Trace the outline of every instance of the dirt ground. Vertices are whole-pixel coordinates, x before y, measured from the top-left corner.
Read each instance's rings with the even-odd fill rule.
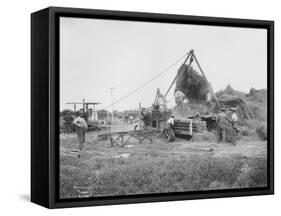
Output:
[[[228,188],[250,187],[253,181],[258,182],[258,186],[267,184],[259,177],[266,174],[266,165],[263,163],[261,167],[256,167],[260,160],[266,161],[267,153],[267,142],[256,139],[248,140],[239,140],[235,146],[230,143],[202,142],[195,142],[185,139],[176,138],[175,142],[167,143],[164,138],[154,136],[151,144],[147,139],[140,144],[137,140],[132,138],[124,147],[116,146],[111,146],[109,140],[101,140],[97,136],[105,131],[100,131],[96,132],[92,131],[87,133],[85,147],[84,151],[78,151],[78,146],[76,134],[60,134],[60,192],[61,198],[117,195],[121,195],[133,193],[146,193],[187,190],[202,190]],[[214,172],[213,176],[207,173],[210,182],[203,181],[202,172],[210,172]],[[122,125],[122,131],[127,130],[131,130],[132,126],[126,125]],[[120,130],[120,126],[113,126],[110,130],[115,131]],[[258,177],[253,173],[248,174],[252,170],[259,170]],[[222,179],[215,175],[226,175]],[[168,173],[174,169],[174,173]],[[255,168],[251,169],[252,164]],[[180,169],[182,173],[178,173]]]

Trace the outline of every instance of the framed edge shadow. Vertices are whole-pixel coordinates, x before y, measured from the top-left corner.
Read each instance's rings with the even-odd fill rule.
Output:
[[[213,198],[245,196],[274,194],[274,21],[240,19],[194,16],[163,14],[132,12],[101,10],[54,7],[50,7],[31,14],[31,201],[48,208],[56,208],[86,206],[120,204],[184,200]],[[268,135],[267,168],[267,187],[259,188],[216,190],[189,192],[179,192],[155,194],[135,195],[100,197],[61,199],[59,197],[59,122],[59,64],[59,17],[93,18],[104,19],[148,22],[169,23],[202,25],[213,26],[243,27],[252,28],[263,28],[267,30],[267,85],[268,107],[267,112],[268,125],[267,129]]]

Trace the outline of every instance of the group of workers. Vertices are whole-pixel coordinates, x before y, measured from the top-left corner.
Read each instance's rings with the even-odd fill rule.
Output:
[[[238,117],[235,108],[230,108],[227,110],[231,113],[230,114],[229,116],[226,112],[226,108],[222,107],[224,108],[221,108],[221,112],[217,115],[216,120],[216,128],[217,142],[219,143],[222,141],[227,141],[227,135],[230,134],[231,138],[232,139],[230,139],[233,144],[236,144],[236,138],[238,134],[238,127],[237,129]],[[171,115],[167,122],[172,130],[174,130],[174,115]],[[195,114],[198,115],[198,114],[199,113]],[[227,132],[229,131],[230,133]]]
[[[123,119],[124,123],[128,123],[132,124],[134,119],[134,118],[131,114],[130,117],[127,113],[124,117],[124,121]]]
[[[226,112],[226,108],[221,108],[221,112],[217,115],[216,123],[217,133],[217,142],[226,141],[227,135],[228,134],[230,134],[231,138],[230,141],[234,144],[236,144],[236,139],[238,132],[237,124],[238,122],[238,117],[235,108],[229,108],[228,110],[230,113],[230,117],[228,116]]]
[[[217,115],[216,121],[217,137],[217,142],[226,141],[227,131],[232,131],[233,138],[231,142],[236,145],[236,141],[235,137],[237,136],[238,132],[237,125],[238,121],[238,117],[235,108],[229,108],[228,110],[230,113],[230,118],[229,116],[226,112],[226,108],[221,108],[221,112]],[[83,110],[79,110],[79,112],[77,112],[77,116],[72,123],[76,126],[76,130],[79,143],[79,149],[82,150],[84,149],[85,137],[86,132],[88,128],[88,126],[87,122],[84,117],[84,113]],[[174,123],[175,125],[174,115],[171,115],[167,122],[169,125],[172,131],[174,130]]]

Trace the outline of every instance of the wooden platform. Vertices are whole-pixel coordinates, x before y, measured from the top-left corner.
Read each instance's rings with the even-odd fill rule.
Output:
[[[116,132],[112,132],[105,134],[98,135],[101,136],[99,137],[106,136],[109,138],[110,142],[110,144],[112,147],[116,145],[123,147],[130,141],[128,140],[134,139],[138,140],[139,143],[141,143],[146,140],[148,140],[151,144],[153,139],[152,138],[154,131],[136,130],[134,131],[128,131]]]

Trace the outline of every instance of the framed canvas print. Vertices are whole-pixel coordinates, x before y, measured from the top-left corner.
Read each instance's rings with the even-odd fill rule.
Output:
[[[273,194],[274,190],[274,145],[274,21],[253,20],[161,14],[50,7],[31,14],[31,108],[32,120],[31,165],[31,198],[32,202],[51,208],[180,200]]]

